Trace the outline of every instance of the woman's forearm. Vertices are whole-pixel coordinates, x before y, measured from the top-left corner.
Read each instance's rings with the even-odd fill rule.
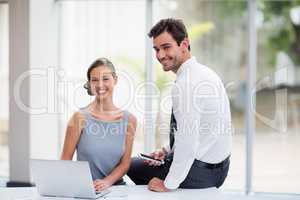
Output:
[[[63,152],[60,159],[63,160],[72,160],[73,155],[72,157],[72,155],[68,155],[64,153]]]
[[[123,163],[121,162],[108,176],[103,179],[109,181],[112,185],[117,181],[121,179],[127,172],[129,168],[130,164],[129,165],[130,160],[128,163],[123,162]]]

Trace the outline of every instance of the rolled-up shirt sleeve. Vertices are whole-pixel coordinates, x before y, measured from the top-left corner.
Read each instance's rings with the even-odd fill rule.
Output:
[[[198,137],[197,133],[191,131],[188,136],[182,134],[188,134],[187,132],[179,131],[178,131],[174,134],[176,134],[175,145],[173,161],[170,168],[169,172],[164,182],[165,186],[169,189],[174,189],[178,188],[180,184],[186,177],[194,161],[197,148],[198,144]],[[176,122],[179,128],[178,130],[182,130],[180,128],[180,123]]]

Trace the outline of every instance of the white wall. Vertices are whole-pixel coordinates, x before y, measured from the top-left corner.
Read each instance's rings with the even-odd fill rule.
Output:
[[[41,77],[33,76],[31,78],[30,90],[31,89],[30,101],[32,108],[43,108],[41,114],[32,114],[30,119],[31,127],[31,150],[30,152],[31,158],[56,159],[59,153],[58,144],[58,116],[56,107],[57,103],[57,82],[56,73],[58,66],[58,19],[58,7],[54,0],[30,0],[30,64],[31,70],[37,70],[37,73],[41,73]]]

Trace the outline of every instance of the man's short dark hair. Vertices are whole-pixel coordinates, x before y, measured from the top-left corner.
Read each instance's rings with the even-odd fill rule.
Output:
[[[155,38],[164,32],[166,32],[170,34],[174,39],[177,42],[178,46],[180,45],[182,41],[186,38],[188,38],[188,34],[185,26],[182,20],[178,19],[170,18],[166,18],[168,19],[163,19],[159,21],[156,25],[154,25],[148,34],[148,35],[151,39],[152,37]],[[190,46],[189,44],[188,50],[190,50]]]

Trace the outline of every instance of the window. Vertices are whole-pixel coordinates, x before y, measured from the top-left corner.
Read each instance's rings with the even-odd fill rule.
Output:
[[[72,113],[81,107],[85,106],[94,99],[88,96],[83,86],[86,80],[86,72],[90,64],[96,59],[100,57],[106,57],[111,60],[116,67],[119,79],[114,95],[114,101],[120,108],[128,110],[136,116],[138,120],[138,124],[134,146],[134,154],[143,151],[144,139],[144,98],[136,98],[144,93],[145,71],[145,39],[146,35],[145,30],[145,1],[111,1],[106,0],[102,1],[63,1],[59,2],[61,7],[60,44],[61,69],[64,71],[64,79],[70,84],[68,95],[61,95],[65,103],[62,107],[64,108],[61,119],[62,123],[62,132],[64,132],[65,126]],[[63,140],[63,133],[61,139]]]
[[[299,82],[300,62],[299,58],[300,52],[299,44],[300,38],[300,1],[269,1],[265,0],[260,2],[259,11],[258,36],[258,56],[257,77],[256,134],[254,142],[253,179],[253,191],[291,193],[299,193],[300,183],[300,165],[299,154],[300,136],[299,132],[300,116],[300,93]]]

